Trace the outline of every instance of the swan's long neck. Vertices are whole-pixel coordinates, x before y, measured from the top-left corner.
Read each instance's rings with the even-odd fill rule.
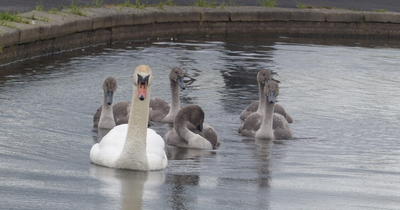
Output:
[[[274,109],[275,103],[269,103],[264,100],[264,102],[266,105],[264,107],[263,120],[259,130],[256,132],[255,137],[256,138],[270,139],[274,139],[273,124],[273,119]]]
[[[180,109],[180,99],[179,94],[180,88],[177,82],[171,81],[170,81],[171,99],[171,107],[169,111],[168,115],[173,115],[174,118]]]
[[[264,90],[265,84],[263,84],[259,82],[258,81],[259,93],[259,105],[257,111],[259,113],[262,115],[264,111],[266,104],[265,106],[266,101],[266,97],[264,93]]]
[[[149,111],[149,103],[151,88],[150,86],[147,86],[147,94],[146,98],[142,102],[138,97],[138,88],[135,84],[133,87],[133,94],[132,98],[131,109],[129,119],[127,136],[123,150],[118,160],[123,167],[124,168],[135,170],[141,170],[145,171],[149,170],[149,166],[148,162],[146,149],[147,135],[147,130]]]
[[[105,95],[104,99],[101,113],[98,127],[102,128],[111,129],[116,126],[113,112],[112,105],[108,105],[107,101],[107,97]]]

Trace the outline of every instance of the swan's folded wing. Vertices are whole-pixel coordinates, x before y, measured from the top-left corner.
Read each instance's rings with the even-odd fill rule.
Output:
[[[147,146],[146,148],[149,166],[149,170],[161,170],[167,167],[168,163],[168,160],[164,150],[165,144],[163,138],[159,135],[153,130],[151,129],[147,129]]]
[[[169,109],[170,106],[170,104],[161,98],[159,97],[155,97],[151,99],[150,98],[150,102],[149,107],[154,110],[167,109]],[[166,112],[168,113],[169,110]]]
[[[293,121],[292,117],[286,112],[282,105],[278,104],[275,104],[274,114],[275,113],[277,113],[281,115],[286,119],[288,123],[292,123]]]
[[[97,110],[93,118],[93,125],[94,127],[98,127],[98,124],[100,119],[102,108],[102,106],[100,106]]]
[[[130,109],[130,102],[128,101],[120,101],[114,105],[113,106],[113,110],[114,118],[117,126],[118,125],[123,124],[127,124],[129,119]]]
[[[210,125],[206,123],[203,123],[203,131],[201,132],[194,127],[195,126],[187,122],[187,128],[191,131],[196,134],[198,134],[210,142],[213,147],[213,149],[216,149],[220,144],[220,142],[216,133],[213,127]]]
[[[90,158],[93,163],[109,167],[116,167],[112,164],[114,164],[121,153],[124,146],[127,133],[128,125],[124,124],[119,126],[114,127],[108,134],[104,136],[100,143],[93,145],[93,146],[90,152]]]
[[[279,114],[274,113],[273,119],[273,123],[274,135],[276,140],[287,139],[292,139],[293,133],[293,132],[290,128],[288,123],[285,117]]]
[[[170,104],[159,97],[155,97],[150,100],[150,102],[149,109],[150,107],[149,114],[149,120],[151,121],[155,121],[157,122],[164,118],[169,112],[170,108]]]
[[[251,114],[257,111],[259,105],[259,101],[256,101],[252,102],[245,110],[244,109],[240,115],[240,119],[243,120],[244,120]]]
[[[240,127],[238,131],[240,133],[245,136],[255,137],[254,136],[255,134],[260,127],[262,123],[262,116],[258,113],[254,113],[249,116],[248,116],[244,122]]]

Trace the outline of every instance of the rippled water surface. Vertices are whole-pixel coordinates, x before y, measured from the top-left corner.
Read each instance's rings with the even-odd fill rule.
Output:
[[[15,63],[0,67],[0,209],[232,209],[397,209],[400,204],[400,133],[399,128],[400,114],[400,48],[398,43],[373,42],[362,40],[300,39],[277,37],[276,38],[186,39],[129,42],[87,48]],[[102,81],[109,76],[115,77],[119,84],[114,100],[130,100],[132,95],[132,73],[139,64],[147,64],[152,68],[155,79],[152,95],[170,99],[167,75],[171,67],[180,66],[194,79],[181,94],[181,105],[199,104],[206,113],[206,122],[214,126],[222,143],[218,150],[206,151],[166,147],[170,165],[164,171],[148,173],[104,168],[90,163],[89,152],[92,145],[99,140],[97,132],[92,126],[92,117],[102,102]],[[295,139],[282,141],[259,141],[238,135],[237,130],[241,123],[239,113],[258,97],[256,73],[265,66],[276,72],[275,78],[281,81],[278,99],[295,121],[291,125]],[[157,123],[152,127],[163,136],[171,126]]]

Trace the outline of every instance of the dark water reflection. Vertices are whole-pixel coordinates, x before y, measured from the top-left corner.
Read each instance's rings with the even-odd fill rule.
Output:
[[[399,62],[400,58],[399,43],[394,41],[382,41],[342,39],[317,39],[277,37],[267,38],[223,38],[140,41],[97,46],[19,62],[0,67],[0,196],[1,209],[397,209],[400,195],[400,149],[398,125],[400,109]],[[170,166],[164,171],[147,173],[104,168],[90,164],[89,153],[91,146],[100,139],[97,130],[92,128],[92,116],[102,101],[101,84],[106,77],[114,76],[119,84],[114,101],[131,99],[133,69],[140,64],[149,64],[155,76],[152,97],[159,96],[169,99],[168,81],[166,77],[170,68],[180,65],[193,80],[181,94],[181,105],[199,104],[206,112],[206,122],[214,126],[222,143],[217,150],[212,151],[166,148]],[[255,76],[259,70],[266,67],[276,71],[275,78],[281,81],[279,100],[296,121],[291,125],[295,139],[287,141],[260,141],[240,136],[236,133],[240,123],[239,114],[250,102],[258,99],[258,91]],[[157,123],[152,128],[162,135],[170,129],[170,125]]]

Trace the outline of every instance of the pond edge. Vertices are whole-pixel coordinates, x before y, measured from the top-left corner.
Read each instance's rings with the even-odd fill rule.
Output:
[[[104,6],[99,8],[82,8],[82,15],[75,15],[68,9],[53,13],[37,11],[32,11],[20,14],[30,23],[19,23],[13,22],[4,24],[0,28],[0,64],[47,54],[57,53],[61,51],[98,44],[138,39],[150,39],[171,37],[196,36],[254,36],[277,35],[300,36],[335,37],[354,37],[388,39],[400,39],[400,13],[390,12],[355,11],[340,9],[307,9],[273,8],[254,6],[228,6],[221,8],[216,8],[189,6],[164,6],[163,8],[149,7],[142,9],[114,6]]]

